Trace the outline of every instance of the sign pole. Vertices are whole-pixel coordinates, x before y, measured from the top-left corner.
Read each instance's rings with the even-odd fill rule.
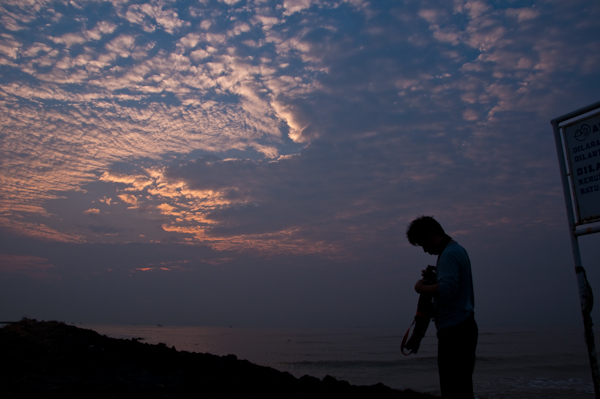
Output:
[[[579,245],[577,237],[578,236],[575,221],[575,210],[573,206],[573,198],[571,190],[571,184],[569,178],[573,179],[573,168],[567,169],[565,157],[565,152],[569,157],[569,148],[565,149],[563,140],[560,131],[559,123],[562,122],[600,107],[600,102],[551,121],[553,127],[562,181],[567,214],[569,225],[569,231],[578,286],[579,295],[584,325],[586,345],[587,343],[588,353],[596,399],[600,399],[600,372],[596,350],[591,313],[593,302],[593,296],[591,288],[587,280],[586,274],[582,264]],[[589,229],[589,233],[596,232]]]

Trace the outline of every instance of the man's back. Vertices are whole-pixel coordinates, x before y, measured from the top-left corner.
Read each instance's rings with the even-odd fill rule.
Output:
[[[447,327],[458,324],[466,319],[474,311],[474,295],[470,260],[465,249],[456,242],[452,240],[445,248],[439,257],[437,264],[437,281],[439,284],[439,296],[434,300],[436,309],[435,321],[438,331]]]

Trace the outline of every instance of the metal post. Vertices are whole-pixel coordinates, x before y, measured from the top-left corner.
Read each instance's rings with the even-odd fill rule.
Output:
[[[593,303],[593,298],[591,288],[587,280],[586,274],[581,262],[580,250],[577,238],[571,192],[570,189],[569,176],[564,155],[561,150],[564,148],[559,126],[560,121],[557,119],[551,121],[553,128],[558,156],[568,220],[569,224],[569,234],[572,248],[582,313],[585,332],[585,338],[588,350],[588,355],[591,368],[596,399],[600,399],[600,371],[596,352],[594,335],[593,330],[593,323],[591,317],[591,311]]]

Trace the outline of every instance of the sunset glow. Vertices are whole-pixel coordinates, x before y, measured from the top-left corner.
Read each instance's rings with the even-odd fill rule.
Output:
[[[501,314],[504,321],[526,320],[530,311],[544,320],[556,309],[562,321],[578,310],[564,206],[550,119],[600,100],[600,5],[591,1],[460,0],[446,1],[288,0],[80,0],[1,1],[0,54],[0,273],[9,277],[4,302],[24,305],[0,308],[12,318],[35,313],[36,300],[15,301],[27,292],[46,292],[38,301],[52,304],[52,284],[64,284],[66,301],[43,309],[61,317],[109,319],[116,300],[137,304],[145,291],[172,298],[173,323],[252,323],[252,315],[264,306],[269,321],[308,323],[333,320],[324,312],[343,314],[349,325],[385,324],[399,302],[407,300],[406,316],[413,311],[413,281],[431,260],[407,243],[403,233],[409,220],[421,214],[434,215],[471,254],[482,314]],[[582,241],[591,260],[600,246],[589,236]],[[523,281],[542,276],[549,281],[534,290]],[[514,298],[501,307],[497,296],[514,291]],[[222,317],[208,307],[207,303],[223,303]],[[507,309],[523,301],[530,304],[515,313]],[[556,292],[556,306],[541,301]],[[600,273],[588,272],[593,286]],[[298,321],[286,312],[298,308]],[[76,309],[63,303],[87,304]],[[313,300],[297,299],[304,292]]]

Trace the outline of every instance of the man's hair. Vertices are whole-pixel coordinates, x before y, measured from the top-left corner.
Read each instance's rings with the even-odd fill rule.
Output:
[[[415,246],[420,245],[431,235],[437,235],[444,236],[445,232],[439,223],[432,217],[423,215],[413,220],[409,225],[406,232],[406,235],[410,243]]]

